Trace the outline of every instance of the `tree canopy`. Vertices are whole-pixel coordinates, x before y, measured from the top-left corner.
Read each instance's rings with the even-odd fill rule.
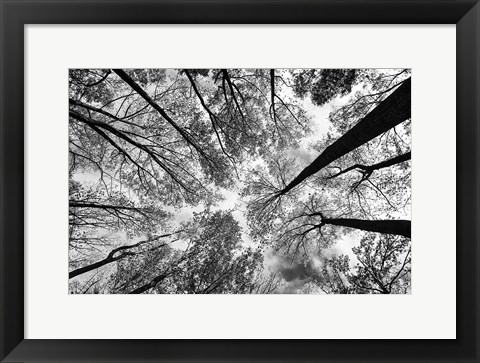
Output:
[[[69,293],[156,294],[238,294],[261,293],[382,294],[410,292],[411,116],[411,70],[405,69],[70,69],[69,77]]]

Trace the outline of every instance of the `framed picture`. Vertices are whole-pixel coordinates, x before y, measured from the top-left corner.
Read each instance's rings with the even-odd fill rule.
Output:
[[[246,361],[271,362],[282,361],[381,361],[480,362],[478,340],[478,166],[480,6],[477,1],[353,1],[339,2],[151,1],[67,2],[2,2],[1,211],[1,360],[6,362],[65,361]]]

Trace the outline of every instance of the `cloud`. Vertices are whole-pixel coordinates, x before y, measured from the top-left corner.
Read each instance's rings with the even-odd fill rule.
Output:
[[[287,266],[280,266],[279,271],[283,278],[288,282],[295,280],[304,280],[306,277],[306,268],[303,264],[295,263],[293,265]]]
[[[297,280],[290,281],[286,284],[279,287],[275,292],[275,293],[280,294],[297,294],[301,288],[305,285],[306,281],[305,280],[295,279]]]
[[[274,293],[279,294],[294,294],[298,293],[300,289],[304,286],[307,281],[307,268],[304,264],[290,261],[292,260],[277,255],[269,254],[266,257],[267,263],[279,272],[285,282],[274,291]]]
[[[309,164],[313,161],[316,155],[312,152],[310,150],[310,152],[305,149],[290,149],[286,152],[288,156],[293,157],[302,164],[308,165]]]

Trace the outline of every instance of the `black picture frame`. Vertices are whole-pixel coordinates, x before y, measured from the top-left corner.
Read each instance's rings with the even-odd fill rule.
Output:
[[[480,25],[480,5],[478,0],[389,1],[385,0],[281,0],[275,1],[231,0],[123,1],[115,0],[85,1],[70,1],[0,0],[1,26],[1,120],[0,124],[1,152],[0,165],[1,181],[0,185],[1,221],[0,360],[7,362],[152,362],[284,362],[480,362],[479,343],[479,177]],[[457,97],[456,133],[457,229],[457,339],[451,340],[32,340],[24,339],[24,102],[24,24],[67,24],[138,24],[181,23],[202,24],[211,23],[280,24],[286,23],[309,24],[456,24]]]

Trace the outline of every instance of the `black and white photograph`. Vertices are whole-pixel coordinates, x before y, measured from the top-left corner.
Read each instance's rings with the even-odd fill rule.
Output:
[[[68,290],[71,294],[412,294],[411,251],[411,69],[396,68],[258,69],[69,69],[68,86],[68,185]]]

